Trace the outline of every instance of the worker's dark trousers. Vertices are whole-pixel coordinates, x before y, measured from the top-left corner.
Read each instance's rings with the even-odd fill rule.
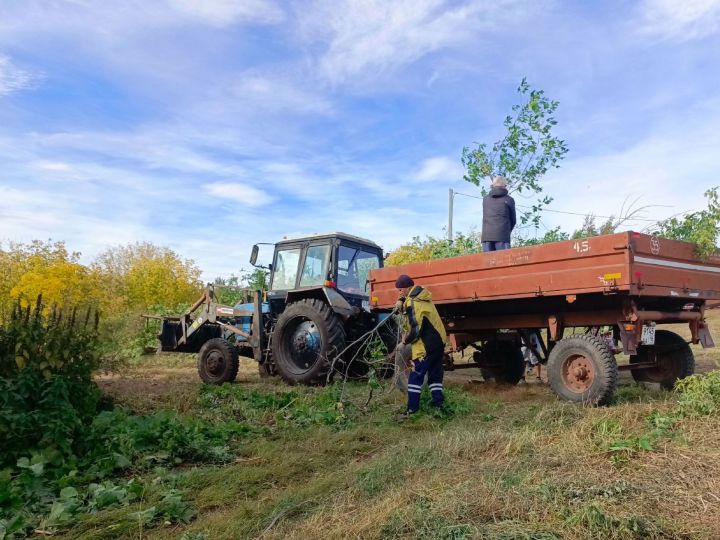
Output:
[[[482,241],[482,251],[485,252],[503,250],[512,248],[509,242]]]
[[[443,390],[443,351],[439,350],[436,352],[429,352],[424,359],[414,361],[415,369],[409,373],[408,380],[408,403],[407,408],[408,412],[413,413],[418,411],[420,406],[420,398],[422,387],[426,373],[428,378],[428,383],[431,393],[432,399],[431,404],[436,407],[440,407],[443,403],[444,399]]]

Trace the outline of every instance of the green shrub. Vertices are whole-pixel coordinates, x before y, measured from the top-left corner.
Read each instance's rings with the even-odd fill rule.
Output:
[[[84,440],[78,446],[78,452],[85,457],[91,472],[100,476],[107,475],[119,469],[133,468],[137,471],[155,464],[178,464],[186,461],[195,462],[213,462],[220,463],[229,461],[234,457],[230,445],[231,441],[249,431],[247,426],[232,421],[216,425],[190,417],[182,417],[173,411],[160,411],[150,416],[134,416],[122,410],[101,412],[93,421]]]
[[[101,395],[91,376],[99,364],[98,320],[88,310],[81,321],[74,309],[65,317],[58,311],[46,313],[39,298],[34,310],[16,308],[0,330],[0,540],[21,536],[37,527],[51,532],[70,526],[84,515],[117,506],[126,506],[144,497],[146,489],[141,480],[110,481],[106,479],[122,471],[145,472],[158,465],[173,465],[183,462],[227,462],[233,458],[231,442],[249,430],[247,426],[229,420],[215,425],[201,419],[185,418],[172,411],[163,411],[147,416],[134,416],[122,410],[100,411]],[[177,491],[155,493],[155,503],[127,519],[147,525],[157,522],[188,522],[194,514]]]
[[[19,457],[28,456],[32,449],[40,448],[58,451],[67,458],[73,455],[72,446],[81,436],[82,429],[96,414],[100,401],[100,393],[91,377],[99,362],[97,342],[97,315],[93,316],[89,309],[80,321],[76,309],[69,310],[66,317],[57,309],[46,315],[39,297],[35,308],[22,310],[18,303],[11,317],[0,330],[0,468],[14,465]]]
[[[679,395],[677,409],[680,414],[684,416],[704,416],[717,413],[720,409],[720,371],[713,371],[708,373],[694,375],[678,381],[676,384],[675,389]]]
[[[18,303],[9,320],[0,322],[0,377],[11,378],[26,370],[38,372],[47,378],[57,375],[80,381],[89,381],[99,362],[97,331],[99,319],[96,311],[94,315],[89,308],[81,319],[77,309],[59,310],[55,309],[46,314],[39,296],[35,308],[22,309]]]
[[[356,409],[347,399],[342,398],[342,384],[330,385],[319,389],[307,388],[288,391],[268,392],[247,389],[237,385],[227,384],[220,386],[205,385],[200,389],[199,403],[204,417],[215,422],[233,420],[251,422],[256,425],[264,425],[270,427],[303,427],[317,424],[338,426],[346,424]]]

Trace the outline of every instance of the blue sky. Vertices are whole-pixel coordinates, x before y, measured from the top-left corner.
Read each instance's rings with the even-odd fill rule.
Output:
[[[665,0],[585,2],[500,0],[293,1],[257,0],[0,0],[0,240],[63,239],[88,260],[110,245],[145,240],[165,245],[198,262],[209,277],[246,269],[251,243],[275,241],[286,235],[339,230],[371,238],[390,250],[417,235],[442,235],[447,222],[448,188],[472,194],[478,189],[462,180],[461,148],[476,141],[492,142],[498,137],[522,77],[560,103],[557,132],[571,148],[562,166],[543,181],[556,210],[603,215],[616,214],[627,197],[653,207],[643,217],[660,218],[703,206],[703,191],[720,183],[720,0]],[[457,197],[454,229],[466,232],[481,223],[479,200]],[[577,228],[583,218],[547,213],[542,227]],[[648,222],[637,221],[628,225],[641,230]]]

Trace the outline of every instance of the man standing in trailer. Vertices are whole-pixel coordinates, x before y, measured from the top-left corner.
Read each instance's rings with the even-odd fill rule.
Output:
[[[483,221],[481,237],[483,252],[501,250],[510,248],[511,233],[516,223],[516,215],[514,199],[508,195],[506,178],[500,176],[493,177],[491,191],[483,200]]]

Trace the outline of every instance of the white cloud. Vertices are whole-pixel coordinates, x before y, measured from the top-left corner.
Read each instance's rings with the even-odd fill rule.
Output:
[[[474,0],[461,5],[443,0],[398,0],[390,2],[385,0],[318,0],[313,3],[303,2],[299,4],[300,33],[307,41],[325,43],[327,47],[320,60],[320,67],[325,76],[334,83],[340,83],[353,76],[367,74],[372,76],[414,61],[432,52],[464,43],[494,28],[503,20],[514,15],[514,10],[508,9],[518,2],[511,0],[489,2]]]
[[[686,121],[674,119],[667,125],[657,127],[653,133],[630,147],[569,160],[558,170],[550,173],[545,192],[556,197],[551,207],[574,212],[617,216],[624,202],[639,199],[634,207],[651,206],[640,217],[657,220],[685,211],[696,210],[704,206],[703,192],[720,183],[715,172],[720,169],[720,133],[716,128],[720,118],[720,103],[706,105],[693,112]],[[546,214],[544,219],[549,226],[562,225],[564,229],[578,228],[583,217]],[[637,230],[646,227],[650,222],[638,221],[627,225]]]
[[[37,77],[28,71],[21,69],[14,65],[10,58],[6,56],[0,55],[0,96],[7,95],[29,88],[35,83]]]
[[[414,176],[417,180],[424,182],[437,181],[453,182],[463,177],[464,170],[458,158],[453,159],[446,156],[438,156],[426,159],[422,162],[420,167]]]
[[[290,113],[304,113],[323,114],[332,111],[332,104],[319,92],[304,88],[299,80],[294,81],[287,77],[283,77],[261,74],[246,73],[238,79],[232,90],[232,99],[226,101],[243,105],[247,109],[253,109],[256,113],[258,109],[275,112]]]
[[[36,163],[36,167],[42,171],[57,172],[68,172],[72,170],[72,167],[67,163],[62,162],[58,161],[41,161]]]
[[[273,0],[108,0],[102,3],[91,0],[25,0],[16,4],[2,5],[3,16],[0,20],[0,28],[8,33],[29,31],[72,32],[80,28],[104,38],[125,37],[129,29],[134,34],[145,29],[154,29],[171,26],[186,26],[190,23],[220,27],[226,27],[238,24],[261,24],[278,23],[285,19],[284,13]]]
[[[265,192],[248,185],[232,182],[217,182],[204,185],[204,187],[209,194],[217,197],[234,201],[250,207],[258,207],[263,206],[271,202],[272,198]]]
[[[199,18],[215,26],[227,26],[243,21],[263,23],[278,23],[285,17],[282,11],[273,1],[263,0],[170,0],[170,5],[188,14]]]
[[[642,21],[639,28],[642,33],[664,38],[678,39],[682,41],[706,36],[720,30],[720,0],[645,0],[640,7]]]

